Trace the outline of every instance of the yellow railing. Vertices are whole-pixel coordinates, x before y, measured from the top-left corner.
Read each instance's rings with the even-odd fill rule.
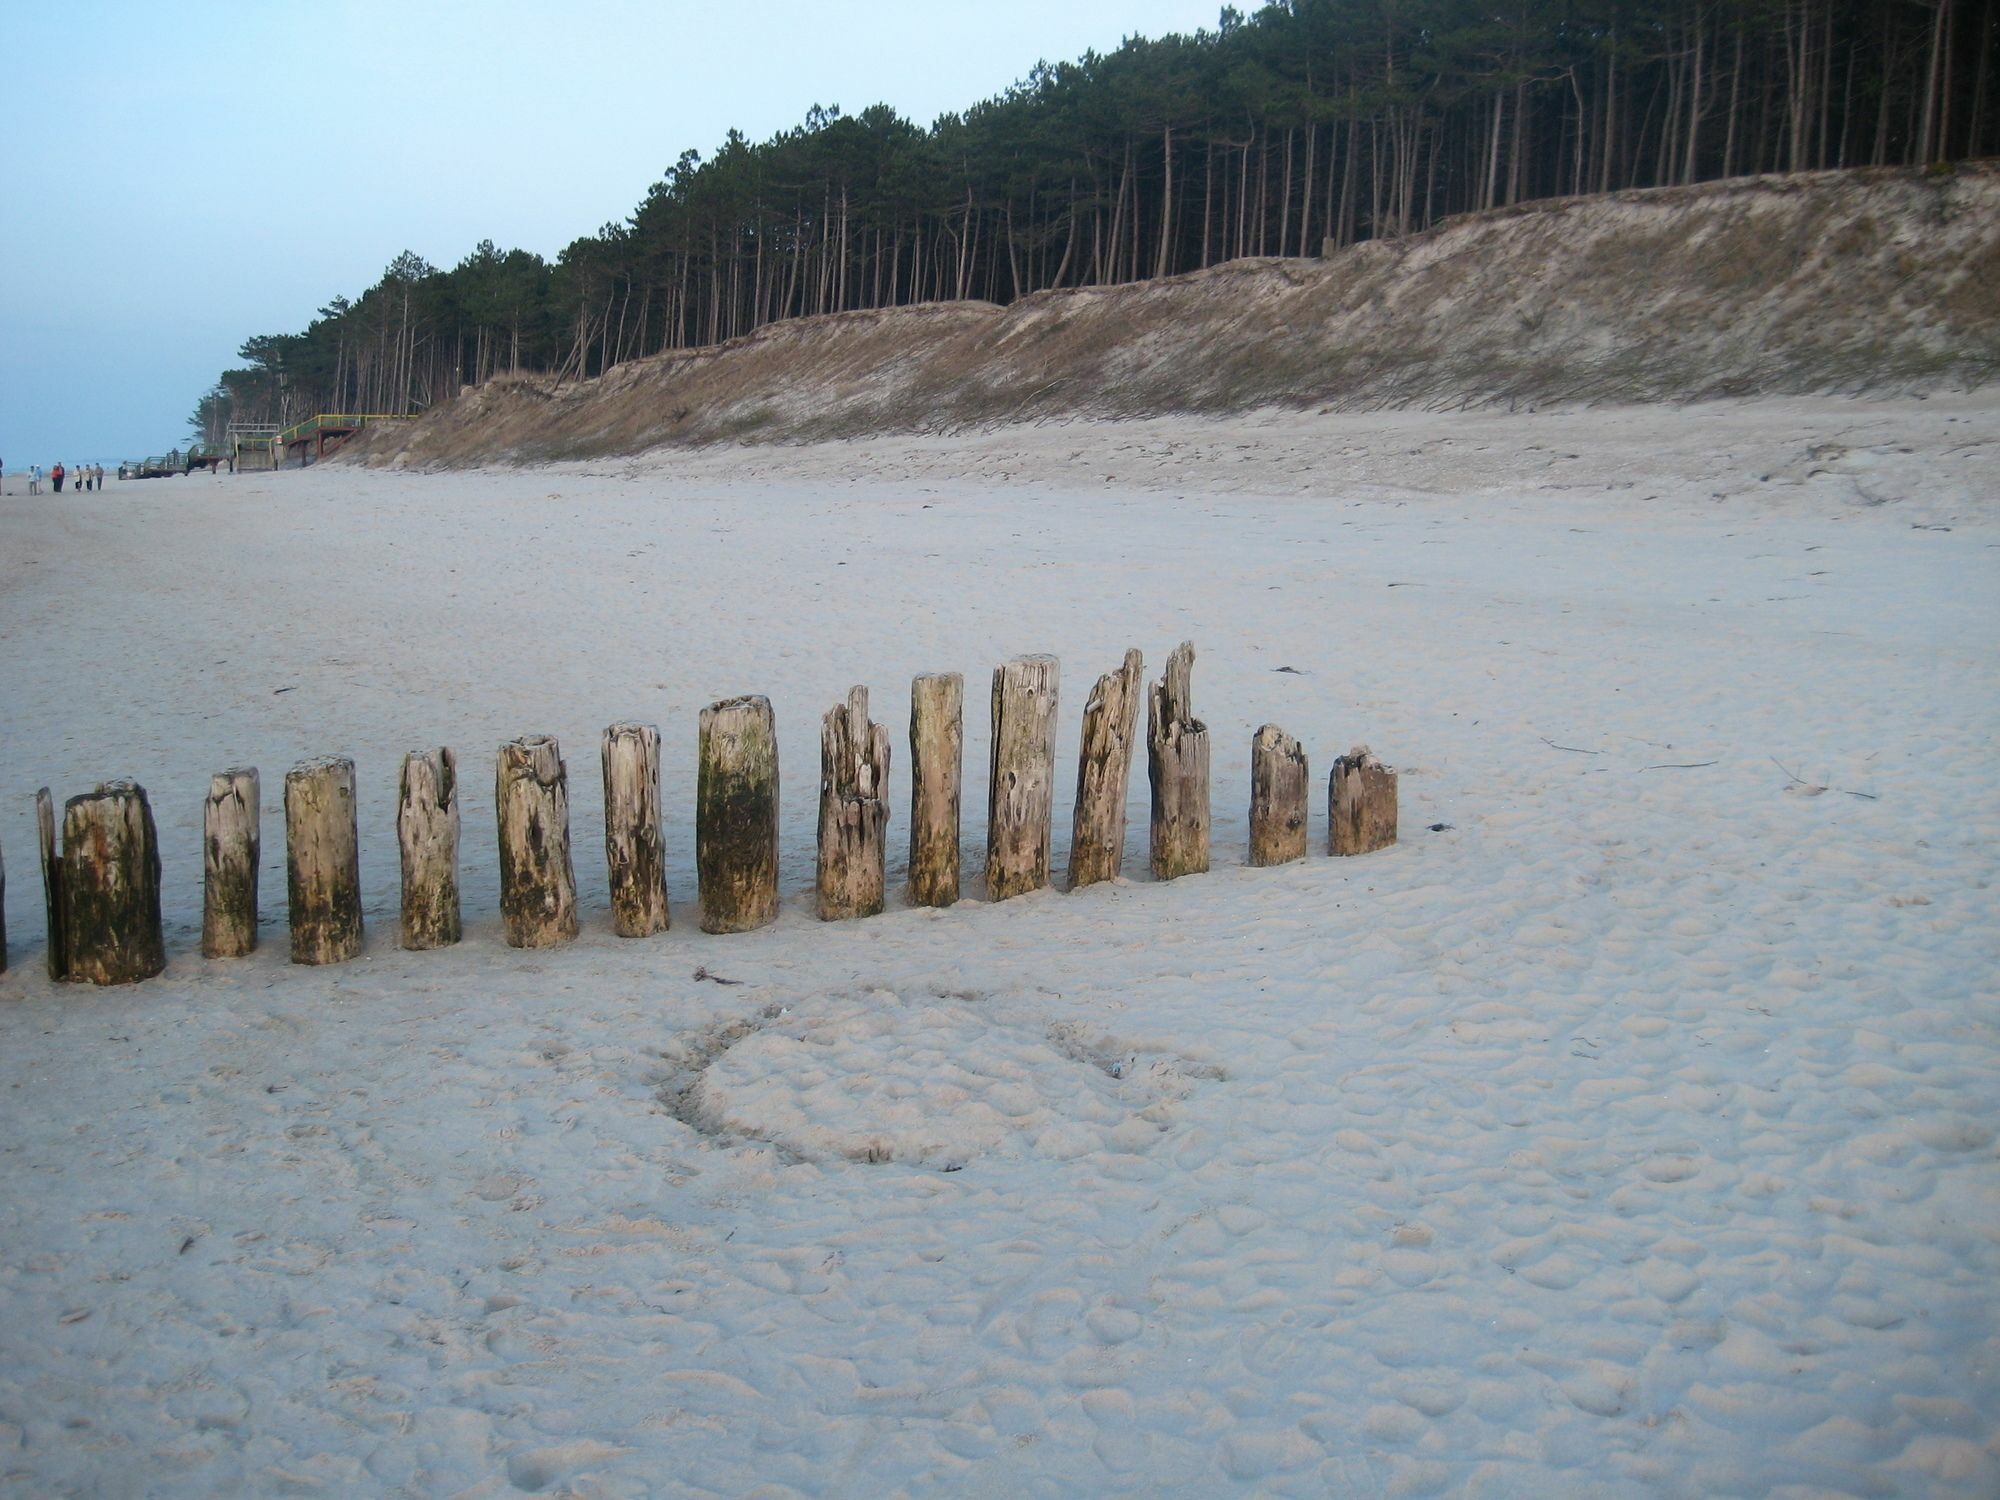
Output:
[[[371,423],[411,419],[407,414],[364,414],[321,413],[305,419],[280,433],[277,442],[287,445],[328,429],[353,430]]]

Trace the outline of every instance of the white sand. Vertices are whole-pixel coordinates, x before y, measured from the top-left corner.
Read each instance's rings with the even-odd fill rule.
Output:
[[[14,966],[0,980],[0,1477],[19,1495],[422,1494],[1825,1494],[1989,1497],[2000,1490],[2000,930],[1992,887],[2000,822],[2000,397],[1889,403],[1775,402],[1669,411],[1178,420],[441,476],[342,471],[110,484],[103,495],[0,502],[0,810]],[[1135,774],[1129,884],[822,927],[808,904],[818,716],[858,679],[895,735],[893,864],[907,839],[906,682],[920,669],[967,674],[967,874],[983,846],[986,674],[1002,655],[1048,649],[1063,659],[1057,863],[1065,856],[1078,718],[1090,681],[1138,643],[1153,674],[1182,635],[1196,639],[1195,700],[1214,734],[1217,870],[1167,887],[1144,881],[1144,758]],[[126,991],[56,990],[43,979],[30,795],[117,775],[149,786],[166,847],[169,973]],[[785,757],[784,917],[736,939],[695,931],[690,826],[695,713],[745,690],[773,697]],[[1403,766],[1403,844],[1368,859],[1242,869],[1248,740],[1270,718],[1305,740],[1317,778],[1356,739]],[[506,950],[496,931],[491,747],[526,731],[559,733],[568,755],[586,935],[552,954]],[[295,758],[337,750],[360,763],[367,957],[315,972],[284,963],[281,774]],[[629,716],[664,728],[674,931],[624,943],[605,924],[596,731]],[[428,956],[394,948],[393,788],[401,750],[446,742],[465,758],[466,943]],[[238,964],[198,958],[200,800],[210,771],[247,761],[265,772],[265,949]]]

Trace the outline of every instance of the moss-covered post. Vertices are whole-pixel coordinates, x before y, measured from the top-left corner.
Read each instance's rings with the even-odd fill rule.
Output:
[[[458,849],[460,833],[457,759],[450,747],[406,752],[399,776],[397,831],[401,865],[400,946],[409,951],[426,951],[457,944],[463,935],[458,878]]]
[[[208,958],[243,957],[254,951],[257,941],[259,869],[261,848],[261,785],[257,769],[238,767],[213,774],[204,809],[204,904],[201,951]]]
[[[1117,878],[1121,872],[1127,823],[1126,805],[1144,658],[1137,649],[1128,649],[1120,669],[1099,677],[1083,713],[1069,873],[1072,889]]]
[[[1249,865],[1260,867],[1273,866],[1302,858],[1306,853],[1309,786],[1308,762],[1300,743],[1273,724],[1264,724],[1254,733],[1251,752],[1251,797],[1249,819]]]
[[[605,839],[613,931],[621,937],[646,937],[670,928],[661,821],[660,733],[653,725],[620,722],[606,728],[601,741]]]
[[[295,964],[318,965],[348,961],[362,950],[364,936],[359,871],[355,765],[350,758],[334,756],[303,761],[287,772],[284,789],[291,960]]]
[[[1151,784],[1151,868],[1154,879],[1167,880],[1208,870],[1210,854],[1210,747],[1206,725],[1193,717],[1191,703],[1191,670],[1195,652],[1191,642],[1183,641],[1170,655],[1165,674],[1149,691],[1149,773]]]
[[[889,810],[887,794],[891,754],[887,727],[869,721],[867,687],[854,686],[845,704],[837,705],[824,716],[822,735],[822,778],[819,807],[816,878],[817,912],[822,921],[873,916],[884,907],[886,838]]]
[[[579,929],[570,845],[566,769],[555,737],[530,735],[500,745],[496,763],[495,809],[498,827],[501,914],[505,939],[512,946],[531,949],[556,946],[574,939]]]
[[[910,734],[911,756],[911,819],[909,873],[910,900],[919,906],[946,907],[960,899],[960,844],[963,761],[963,679],[960,673],[919,674],[912,682]]]
[[[107,985],[129,983],[157,975],[166,967],[160,912],[160,862],[156,829],[144,789],[132,781],[114,781],[66,801],[63,817],[59,885],[64,943],[63,976],[70,981]]]
[[[1336,855],[1349,857],[1392,846],[1397,840],[1397,772],[1386,766],[1364,744],[1335,759],[1329,785],[1329,852]]]
[[[1059,687],[1059,662],[1052,655],[1032,655],[1009,661],[995,670],[992,686],[988,840],[986,874],[989,901],[1008,899],[1049,885],[1056,712]]]
[[[702,709],[699,726],[696,821],[697,862],[703,932],[735,933],[768,925],[777,916],[779,774],[774,715],[768,699],[760,695],[724,700]]]

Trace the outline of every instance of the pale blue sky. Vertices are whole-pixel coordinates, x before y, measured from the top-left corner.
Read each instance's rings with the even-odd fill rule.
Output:
[[[0,453],[9,468],[137,457],[181,442],[194,402],[250,334],[299,330],[331,296],[360,292],[402,248],[449,266],[483,237],[553,256],[572,239],[627,214],[683,148],[710,152],[732,125],[756,140],[797,123],[815,101],[853,112],[881,100],[922,124],[1005,88],[1036,63],[1115,47],[1123,36],[1214,27],[1220,0],[782,0],[714,5],[611,0],[401,0],[127,0],[0,0],[0,419]]]

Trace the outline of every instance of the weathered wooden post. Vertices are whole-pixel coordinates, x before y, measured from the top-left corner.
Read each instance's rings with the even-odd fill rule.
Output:
[[[1335,855],[1357,855],[1389,847],[1397,841],[1397,774],[1363,745],[1334,760],[1329,787],[1329,852]]]
[[[601,741],[605,837],[613,931],[621,937],[646,937],[670,928],[661,819],[660,736],[655,726],[627,722],[607,726]]]
[[[144,788],[131,781],[112,781],[65,802],[59,853],[54,842],[53,816],[45,788],[38,796],[38,813],[45,813],[45,890],[51,901],[51,945],[60,944],[60,956],[50,958],[50,977],[102,985],[130,983],[157,975],[166,967],[160,910],[160,862],[156,829]]]
[[[425,951],[457,944],[463,933],[458,878],[460,822],[457,761],[454,750],[442,748],[406,752],[399,776],[397,831],[401,867],[400,946],[409,951]]]
[[[510,946],[541,949],[573,940],[579,931],[572,860],[570,852],[566,768],[555,736],[529,735],[502,744],[497,754],[495,800],[498,835],[503,935]]]
[[[696,814],[697,859],[702,929],[710,933],[742,932],[766,925],[777,917],[779,775],[774,715],[767,697],[745,696],[711,704],[700,714]]]
[[[963,679],[960,673],[920,674],[912,682],[910,735],[912,792],[909,877],[911,901],[922,906],[945,907],[959,899],[961,800],[963,745]]]
[[[238,767],[213,774],[204,809],[204,904],[201,952],[208,958],[243,957],[257,947],[259,866],[261,850],[261,783],[257,769]]]
[[[0,854],[0,973],[5,973],[7,966],[7,949],[5,915],[5,875],[4,854]]]
[[[1306,853],[1309,787],[1308,761],[1299,742],[1271,723],[1257,729],[1252,741],[1249,865],[1272,866],[1302,858]]]
[[[66,945],[64,933],[61,873],[51,794],[46,786],[36,793],[38,838],[47,934],[45,962],[50,981],[60,981],[65,977]]]
[[[992,721],[986,878],[989,900],[1003,900],[1049,885],[1056,710],[1059,684],[1059,662],[1053,655],[1030,655],[1005,663],[994,671],[991,701]]]
[[[1118,878],[1121,872],[1127,822],[1126,805],[1144,658],[1137,649],[1127,649],[1121,668],[1099,678],[1084,709],[1069,871],[1071,888]]]
[[[1151,793],[1151,874],[1164,881],[1209,869],[1210,839],[1210,747],[1206,725],[1192,716],[1191,697],[1192,642],[1184,641],[1171,652],[1163,679],[1150,687],[1148,740]]]
[[[889,806],[886,798],[891,754],[887,728],[869,721],[867,687],[852,687],[847,702],[828,711],[823,720],[816,884],[818,917],[824,921],[876,915],[884,908],[885,852]]]
[[[352,759],[334,756],[303,761],[287,772],[284,793],[286,820],[291,962],[298,964],[317,965],[346,961],[361,952],[364,937],[359,874],[355,768]]]

